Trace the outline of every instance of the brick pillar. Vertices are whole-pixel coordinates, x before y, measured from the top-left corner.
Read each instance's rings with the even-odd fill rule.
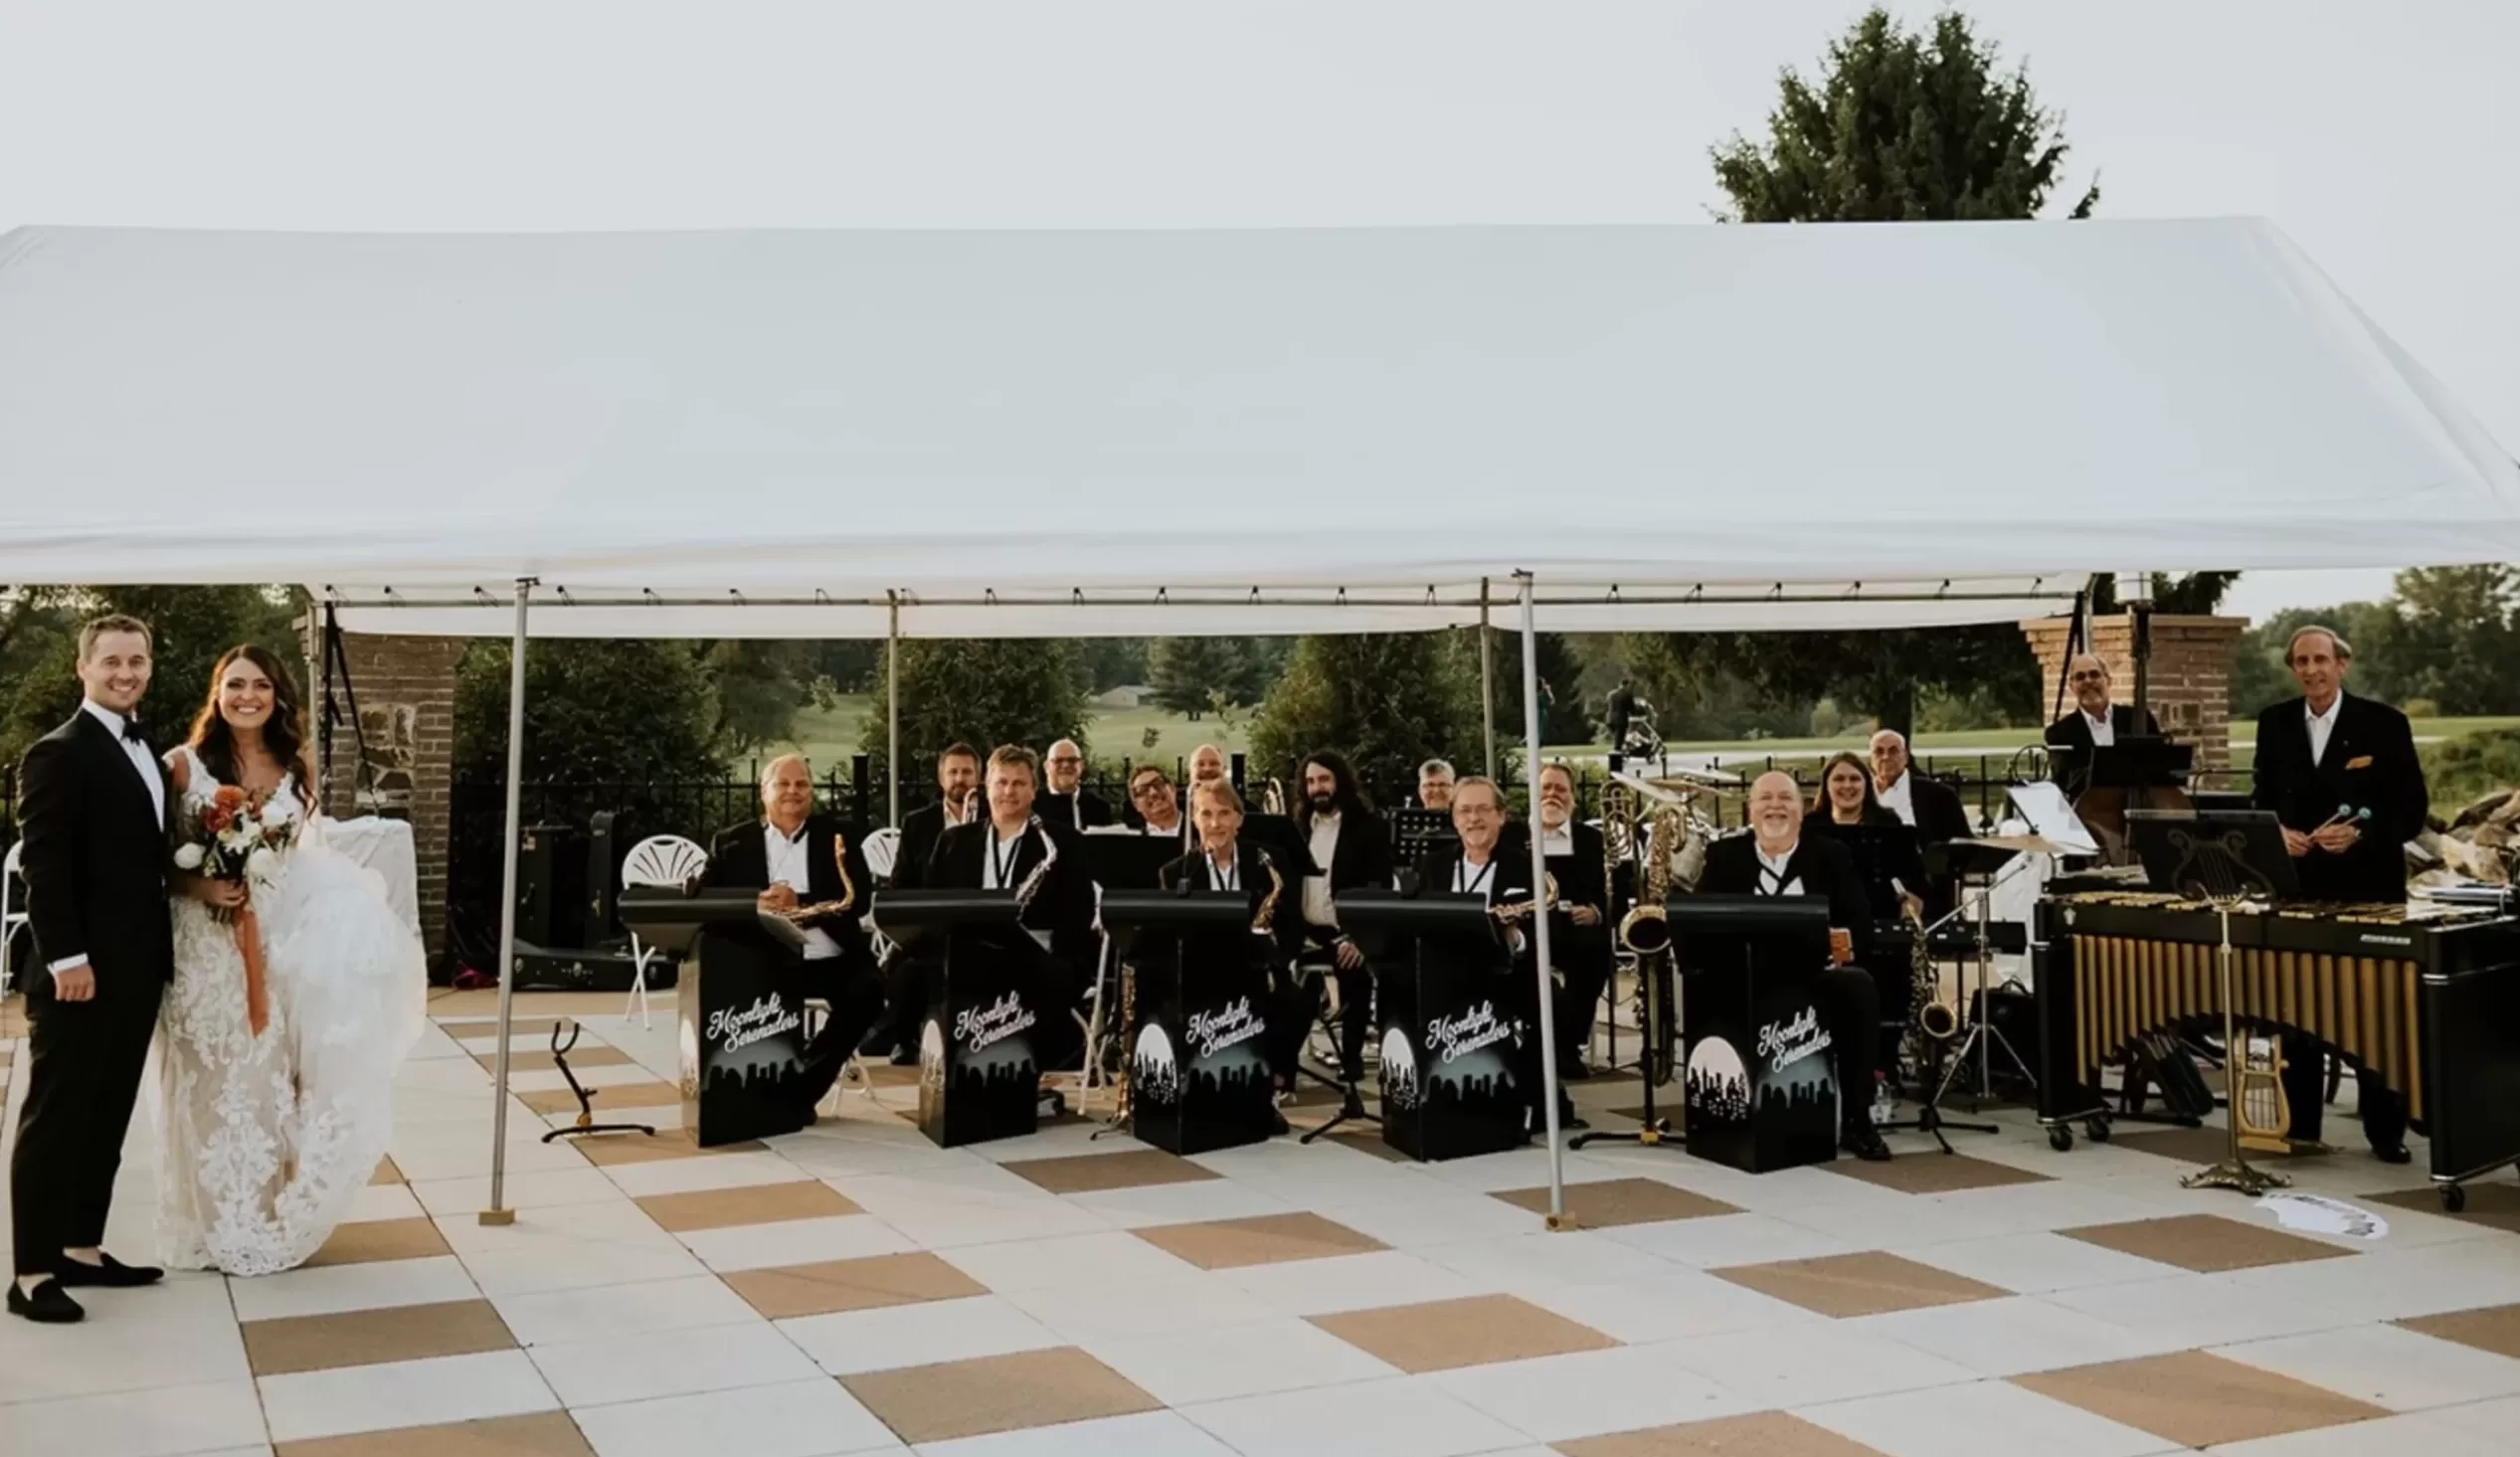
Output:
[[[2229,709],[2230,677],[2248,621],[2243,618],[2155,614],[2151,621],[2151,652],[2147,670],[2147,702],[2168,737],[2197,746],[2197,768],[2230,768]],[[2092,619],[2088,647],[2109,666],[2113,701],[2132,703],[2134,684],[2132,616],[2123,614]],[[2053,705],[2064,665],[2070,619],[2050,617],[2019,624],[2040,662],[2043,674],[2042,711]]]
[[[337,818],[369,814],[409,821],[414,832],[420,917],[433,965],[445,950],[455,668],[466,641],[459,637],[343,634],[350,691],[355,693],[361,726],[356,734],[346,721],[334,731],[323,804]],[[316,655],[309,707],[310,722],[320,712],[321,658]],[[345,689],[337,676],[333,688],[338,699]],[[364,744],[366,773],[359,759]]]

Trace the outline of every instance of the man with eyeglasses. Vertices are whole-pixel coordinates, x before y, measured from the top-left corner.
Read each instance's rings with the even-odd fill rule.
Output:
[[[2150,710],[2111,702],[2111,676],[2104,661],[2094,653],[2074,654],[2068,666],[2067,683],[2075,700],[2074,708],[2046,727],[2044,738],[2048,746],[2085,751],[2098,747],[2113,747],[2120,737],[2157,737],[2161,731]]]
[[[1116,822],[1110,805],[1081,786],[1086,763],[1080,746],[1072,739],[1062,739],[1051,745],[1044,758],[1046,788],[1036,797],[1035,811],[1046,820],[1062,822],[1079,831]]]
[[[1143,765],[1133,772],[1129,787],[1131,804],[1139,818],[1138,832],[1150,837],[1170,837],[1182,842],[1185,852],[1193,842],[1192,828],[1181,813],[1174,788],[1163,770],[1155,765]]]

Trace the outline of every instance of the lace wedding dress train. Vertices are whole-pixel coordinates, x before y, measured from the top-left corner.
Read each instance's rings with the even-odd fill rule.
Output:
[[[325,845],[323,820],[309,820],[292,777],[273,794],[271,805],[301,821],[295,844],[252,895],[267,968],[267,1021],[259,1036],[250,1027],[245,964],[233,928],[190,897],[174,902],[174,978],[160,1010],[161,1158],[159,1241],[166,1264],[246,1276],[277,1272],[303,1263],[330,1236],[388,1149],[393,1073],[414,1044],[425,1021],[426,976],[420,940],[389,905],[380,876]],[[177,750],[188,759],[183,819],[195,818],[218,791],[218,782],[189,750]]]

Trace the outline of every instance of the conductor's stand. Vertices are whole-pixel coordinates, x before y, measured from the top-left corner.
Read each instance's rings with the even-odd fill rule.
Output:
[[[1698,894],[1671,898],[1666,904],[1683,990],[1687,1143],[1691,1153],[1753,1174],[1834,1160],[1841,1122],[1832,1044],[1815,996],[1818,972],[1830,962],[1830,907],[1826,897]],[[1870,1100],[1871,1088],[1845,1094]]]
[[[1376,979],[1382,1135],[1386,1145],[1421,1161],[1438,1161],[1515,1149],[1527,1141],[1540,1073],[1535,984],[1518,970],[1484,896],[1459,894],[1418,894],[1358,889],[1338,896],[1340,925],[1361,949]]]
[[[709,1147],[793,1132],[805,1126],[810,1110],[802,1094],[804,1045],[803,931],[781,916],[759,908],[755,889],[630,888],[623,891],[620,918],[643,943],[687,960],[687,978],[677,993],[683,1124],[700,1146]]]
[[[1267,972],[1253,958],[1249,902],[1238,892],[1107,891],[1101,913],[1124,965],[1123,1024],[1132,1136],[1170,1153],[1188,1155],[1265,1141],[1276,1128],[1271,1074],[1266,1054],[1270,1037]]]
[[[1038,1127],[1041,1065],[1035,1044],[1045,1031],[1044,1019],[1068,1017],[1065,1004],[1034,1004],[1045,982],[1043,949],[1018,922],[1019,911],[1010,890],[880,890],[869,905],[868,918],[875,928],[923,964],[926,1004],[920,1027],[918,1126],[933,1143],[946,1147],[1032,1134]]]

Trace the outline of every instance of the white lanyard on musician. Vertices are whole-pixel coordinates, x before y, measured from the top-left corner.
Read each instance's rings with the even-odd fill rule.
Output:
[[[1238,851],[1229,851],[1227,858],[1221,864],[1212,855],[1208,857],[1208,873],[1211,889],[1221,891],[1238,891],[1242,889]]]
[[[1785,878],[1791,861],[1791,852],[1782,857],[1773,857],[1754,844],[1760,867],[1758,894],[1765,896],[1799,895],[1804,893],[1799,877]]]
[[[996,838],[991,826],[991,840],[985,847],[982,888],[987,889],[1012,888],[1015,882],[1012,874],[1029,826],[1019,830],[1009,838]]]
[[[1452,889],[1456,893],[1488,895],[1493,881],[1496,863],[1493,859],[1474,870],[1465,856],[1456,866]]]

